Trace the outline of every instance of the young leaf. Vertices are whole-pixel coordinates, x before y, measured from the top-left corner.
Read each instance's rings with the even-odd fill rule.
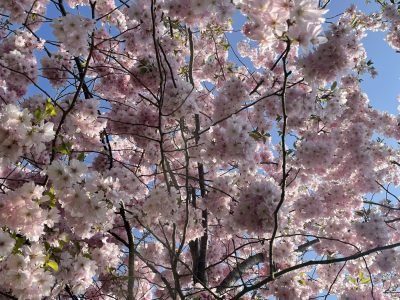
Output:
[[[57,115],[57,112],[55,107],[52,103],[50,99],[47,99],[45,106],[45,114],[48,116],[52,117]]]
[[[371,282],[370,278],[364,278],[359,282],[362,284],[367,284]]]
[[[306,281],[303,279],[299,279],[298,282],[299,284],[305,286],[306,285]]]
[[[357,281],[356,278],[355,278],[351,276],[348,277],[349,282],[353,284],[353,285],[357,285]]]
[[[66,155],[70,155],[72,152],[72,146],[71,144],[67,142],[68,143],[63,142],[60,146],[56,147],[56,151],[62,154]]]
[[[57,272],[59,269],[58,263],[53,260],[49,260],[45,265],[48,267],[50,267],[52,269]]]
[[[77,158],[78,160],[83,162],[85,158],[85,156],[84,152],[81,152],[78,156]]]
[[[49,190],[44,192],[43,194],[49,196],[50,200],[49,205],[50,208],[54,208],[56,205],[56,200],[54,187],[50,187],[50,189]]]
[[[36,108],[33,113],[34,117],[37,122],[40,122],[43,118],[43,112],[39,109],[41,108]]]

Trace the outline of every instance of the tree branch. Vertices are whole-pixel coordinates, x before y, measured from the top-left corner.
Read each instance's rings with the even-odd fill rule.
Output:
[[[285,269],[274,273],[274,276],[269,276],[263,280],[262,280],[255,284],[247,287],[234,296],[231,300],[239,300],[244,295],[249,292],[259,288],[268,283],[271,282],[287,273],[309,266],[322,265],[327,265],[335,263],[344,262],[357,259],[379,251],[381,251],[395,248],[400,246],[400,242],[394,244],[383,246],[376,247],[371,249],[348,256],[339,258],[323,260],[312,261],[308,261]]]
[[[128,220],[126,219],[125,210],[123,203],[121,203],[120,212],[120,214],[123,220],[124,226],[128,239],[128,248],[129,252],[128,257],[128,291],[127,300],[134,300],[133,288],[134,286],[134,263],[135,255],[134,242],[132,234],[132,229],[130,225]]]
[[[256,254],[251,256],[246,259],[235,267],[225,278],[220,284],[217,289],[217,293],[221,293],[225,290],[230,287],[240,278],[243,273],[255,265],[261,263],[265,261],[265,257],[263,253],[258,253]]]
[[[290,71],[287,70],[286,61],[288,55],[290,51],[290,40],[287,40],[287,46],[284,54],[282,58],[282,62],[284,74],[284,78],[282,90],[281,95],[281,103],[283,124],[282,128],[281,139],[282,163],[282,174],[281,195],[280,200],[274,212],[274,226],[271,239],[269,245],[269,258],[270,276],[274,276],[275,269],[273,257],[273,245],[278,229],[278,217],[279,211],[285,199],[287,174],[286,173],[286,149],[285,142],[287,125],[286,102],[286,95],[287,81],[290,74]]]

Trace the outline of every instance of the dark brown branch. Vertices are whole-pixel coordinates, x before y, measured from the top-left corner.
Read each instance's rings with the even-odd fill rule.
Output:
[[[11,299],[15,300],[19,299],[11,295],[0,290],[0,295],[1,295],[7,298],[7,299]]]
[[[207,255],[208,233],[208,213],[206,209],[202,211],[202,226],[204,230],[203,236],[195,241],[191,245],[191,251],[193,262],[193,277],[195,282],[199,281],[205,285],[209,284],[208,283],[207,272],[206,273],[207,265]],[[206,189],[204,171],[204,167],[202,163],[197,163],[199,179],[200,193],[203,198],[206,194]],[[199,115],[195,113],[195,131],[194,133],[196,144],[198,144],[199,138],[200,122]],[[193,197],[193,206],[196,207],[196,195],[194,192]]]
[[[78,300],[78,297],[72,293],[72,292],[68,284],[65,286],[65,290],[70,297],[74,300]]]
[[[287,119],[286,108],[286,97],[287,81],[290,74],[290,71],[287,70],[287,63],[286,59],[290,51],[290,40],[288,40],[286,49],[284,54],[282,58],[282,62],[284,74],[284,78],[282,90],[281,95],[281,104],[283,125],[282,126],[281,141],[282,163],[282,176],[281,195],[280,200],[273,214],[274,218],[274,226],[271,239],[269,243],[269,258],[270,276],[274,278],[275,267],[273,257],[273,246],[274,240],[277,234],[278,228],[278,217],[279,211],[285,199],[286,187],[286,181],[287,177],[286,172],[286,144],[285,146],[286,140]]]
[[[316,239],[309,241],[299,246],[296,250],[296,252],[300,252],[304,251],[311,246],[315,244],[320,242],[320,241],[317,237]]]
[[[313,261],[308,261],[285,269],[274,273],[274,276],[269,276],[263,280],[260,281],[254,285],[248,286],[241,291],[235,296],[230,300],[239,300],[242,296],[251,291],[255,290],[276,279],[290,272],[310,266],[321,265],[327,265],[341,262],[345,262],[353,260],[364,257],[368,255],[376,252],[395,248],[400,246],[400,242],[394,244],[383,246],[377,247],[361,252],[356,253],[352,255],[339,258],[330,259]]]
[[[158,44],[163,55],[164,59],[167,64],[169,71],[170,71],[171,79],[175,88],[177,88],[177,87],[174,77],[172,68],[169,62],[166,54],[160,43],[158,43]]]
[[[193,87],[195,86],[193,76],[193,68],[194,52],[193,37],[192,32],[190,28],[188,28],[189,49],[190,51],[189,64],[189,68],[188,73],[189,81],[192,85]]]
[[[255,87],[249,94],[249,95],[253,95],[252,94],[257,92],[258,88],[264,83],[264,80],[263,79],[259,81]]]
[[[132,229],[126,217],[125,213],[125,209],[123,203],[121,203],[120,212],[120,214],[123,220],[124,226],[128,239],[128,251],[129,249],[128,258],[128,283],[127,300],[134,300],[134,295],[133,291],[134,283],[134,263],[135,255],[134,242],[132,234]]]
[[[240,278],[243,273],[252,267],[260,263],[264,262],[265,258],[264,254],[262,253],[258,253],[256,254],[251,256],[246,259],[235,267],[228,275],[220,284],[217,289],[217,293],[221,293],[225,290],[230,287]]]
[[[158,275],[164,283],[172,298],[175,293],[169,283],[163,275],[158,271],[156,267],[151,264],[149,260],[145,259],[141,254],[134,249],[134,253],[139,259],[143,261],[146,265],[153,273]],[[111,231],[108,231],[111,235],[127,247],[129,248],[129,244],[117,234]]]
[[[329,295],[330,295],[331,291],[339,276],[342,271],[346,265],[347,262],[346,261],[336,275],[328,290],[327,294],[324,296],[324,300],[326,300]]]

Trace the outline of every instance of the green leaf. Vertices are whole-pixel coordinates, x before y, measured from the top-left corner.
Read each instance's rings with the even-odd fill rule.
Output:
[[[299,278],[298,283],[304,286],[306,285],[306,281],[304,279],[300,279]]]
[[[216,55],[214,54],[212,54],[208,56],[206,60],[207,62],[211,63],[216,60]]]
[[[36,108],[33,113],[34,117],[37,122],[39,122],[44,118],[43,113],[40,109],[41,108]]]
[[[15,243],[12,253],[15,254],[21,253],[21,247],[26,243],[26,239],[25,237],[15,233],[13,233],[11,237],[15,239]]]
[[[360,280],[358,281],[362,284],[367,284],[371,282],[370,278],[365,275],[364,272],[360,271],[358,276]]]
[[[331,87],[331,91],[335,90],[337,86],[337,81],[334,81]]]
[[[364,273],[361,271],[359,271],[358,277],[361,279],[365,278],[364,277]]]
[[[254,140],[259,141],[263,141],[265,144],[267,140],[267,137],[270,137],[270,134],[266,132],[265,133],[263,132],[258,131],[258,128],[256,128],[256,129],[250,132],[249,131],[249,136],[253,138]]]
[[[230,47],[230,44],[228,43],[222,43],[221,45],[226,52]]]
[[[360,20],[356,17],[354,17],[351,23],[352,28],[354,28],[359,24]]]
[[[349,282],[353,284],[353,285],[357,285],[357,281],[356,278],[355,278],[351,276],[348,277]]]
[[[365,278],[361,280],[360,283],[363,284],[367,284],[371,282],[370,278]]]
[[[52,101],[48,98],[45,105],[45,114],[48,116],[52,117],[57,115],[57,111],[55,107],[52,103]]]
[[[358,216],[363,217],[364,215],[364,211],[360,210],[356,211],[355,210],[355,214]]]
[[[49,260],[45,265],[45,266],[49,267],[55,271],[57,272],[59,269],[58,263],[53,260]]]
[[[78,160],[83,162],[85,158],[85,156],[84,152],[81,152],[78,156],[77,158]]]
[[[70,155],[72,152],[72,146],[71,144],[67,142],[63,142],[61,145],[56,147],[56,151],[62,154],[66,155]]]
[[[48,252],[51,247],[51,245],[46,241],[45,240],[44,244],[46,252]]]
[[[50,189],[49,190],[44,192],[43,194],[49,196],[50,200],[49,205],[50,208],[54,208],[56,205],[56,200],[54,187],[50,187]]]
[[[70,242],[70,239],[68,235],[64,234],[62,234],[60,239],[58,241],[61,248],[62,248]]]
[[[329,254],[329,253],[328,251],[327,259],[330,260],[337,258],[336,257],[334,254],[334,253]]]

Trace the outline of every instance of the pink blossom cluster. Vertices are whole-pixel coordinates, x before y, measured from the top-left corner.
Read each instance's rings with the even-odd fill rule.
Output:
[[[186,239],[191,240],[195,239],[202,236],[203,230],[201,226],[201,213],[199,210],[192,207],[186,207],[178,202],[179,197],[176,193],[176,191],[172,191],[168,192],[167,187],[163,185],[159,185],[154,188],[144,200],[138,212],[139,218],[145,224],[149,226],[154,226],[160,224],[164,227],[163,230],[172,231],[172,222],[181,228],[186,228],[187,232]]]
[[[112,132],[121,136],[131,136],[135,141],[135,145],[140,148],[149,148],[153,145],[152,140],[158,138],[158,133],[156,129],[158,124],[157,119],[157,113],[152,108],[137,100],[137,106],[141,108],[140,113],[130,105],[123,102],[113,103],[111,104],[114,111],[118,111],[120,113],[111,115],[105,114],[107,121],[107,126],[110,132]],[[155,156],[158,156],[157,152]]]
[[[215,161],[219,160],[224,161],[238,161],[239,159],[244,160],[249,160],[257,148],[257,142],[248,135],[252,128],[247,123],[243,122],[243,119],[237,116],[233,116],[225,122],[224,126],[217,125],[217,126],[211,128],[210,132],[207,137],[207,142],[200,152],[201,157],[207,160],[213,159]]]
[[[272,284],[270,293],[277,297],[284,299],[297,299],[306,298],[316,292],[316,286],[313,284],[303,284],[307,279],[302,278],[302,274],[296,276],[293,272],[292,274],[286,274],[281,278]]]
[[[68,77],[68,71],[72,65],[68,59],[67,53],[63,51],[50,57],[46,56],[42,58],[41,62],[42,68],[42,72],[43,76],[47,78],[53,86],[58,87],[63,85],[66,81]]]
[[[199,26],[203,26],[210,22],[223,22],[227,20],[231,15],[234,7],[230,1],[224,0],[203,0],[205,1],[197,0],[186,0],[182,1],[176,0],[164,0],[161,2],[161,6],[164,11],[174,19],[179,19],[190,25],[195,24]]]
[[[324,20],[323,16],[327,10],[318,9],[316,1],[310,0],[303,0],[289,1],[283,0],[281,1],[238,1],[237,4],[242,12],[250,17],[250,21],[245,24],[243,29],[244,33],[250,38],[261,42],[268,47],[272,46],[278,39],[282,38],[285,34],[300,46],[307,48],[310,43],[317,44],[323,43],[326,39],[322,36],[322,29],[321,25]]]
[[[400,14],[395,4],[390,4],[385,7],[385,8],[383,12],[383,18],[384,18],[390,22],[390,25],[389,32],[386,37],[386,40],[391,47],[396,50],[400,50],[400,36],[399,32],[400,28]]]
[[[89,51],[88,41],[88,35],[91,34],[94,29],[95,25],[94,21],[77,15],[69,14],[55,20],[51,25],[54,31],[54,35],[56,36],[63,45],[66,50],[73,56],[87,55]]]
[[[296,149],[297,149],[296,156],[302,164],[302,167],[306,169],[312,169],[316,173],[325,173],[326,168],[330,168],[334,158],[335,154],[335,149],[337,149],[337,140],[330,135],[322,133],[313,135],[306,136],[308,135],[303,136],[301,142],[298,143]]]
[[[71,143],[78,145],[84,144],[91,145],[99,145],[100,142],[98,138],[99,133],[103,131],[107,124],[107,120],[103,118],[99,118],[99,101],[92,99],[84,99],[86,100],[78,99],[73,109],[65,121],[64,128],[69,134]],[[64,102],[59,105],[65,109],[67,109],[73,100],[73,97],[66,97]],[[57,114],[57,118],[61,118],[62,114]],[[81,148],[78,150],[86,150]]]
[[[92,284],[93,280],[92,278],[95,276],[97,268],[96,262],[86,256],[82,255],[73,256],[67,252],[62,253],[61,262],[62,260],[61,270],[59,275],[63,280],[66,283],[71,285],[71,290],[75,293],[84,293],[88,287]]]
[[[14,295],[19,299],[33,299],[38,300],[50,295],[55,283],[55,279],[51,271],[45,270],[43,267],[46,257],[45,252],[42,246],[37,244],[34,244],[30,246],[23,246],[21,254],[12,254],[0,262],[0,269],[3,275],[0,279],[0,283],[3,289],[8,290],[12,289]]]
[[[379,12],[364,13],[351,6],[324,32],[324,24],[330,1],[311,0],[247,1],[208,0],[112,1],[67,0],[63,1],[4,1],[0,3],[2,29],[0,45],[0,294],[19,299],[69,298],[112,299],[310,299],[328,293],[344,299],[388,299],[400,283],[398,276],[399,206],[391,185],[400,185],[400,150],[390,141],[400,139],[398,116],[374,108],[360,88],[361,75],[366,72],[376,75],[361,41],[369,30],[386,31],[388,44],[398,50],[399,15],[395,6],[386,3]],[[240,30],[244,37],[239,43],[233,37],[237,28],[235,12],[247,18]],[[44,40],[40,25],[53,28],[54,40]]]
[[[372,215],[368,221],[369,222],[361,222],[356,224],[355,228],[358,235],[360,239],[359,243],[365,245],[371,244],[375,246],[385,245],[390,239],[390,234],[385,230],[386,224],[382,216],[378,215]]]
[[[326,35],[327,39],[326,43],[319,45],[315,51],[310,53],[299,60],[299,66],[303,68],[304,74],[307,80],[321,84],[335,80],[337,76],[344,75],[346,71],[356,67],[366,56],[365,51],[362,47],[360,40],[362,38],[362,34],[353,30],[351,26],[351,16],[345,15],[338,24],[334,24]]]
[[[145,215],[146,224],[152,222],[157,223],[160,221],[164,222],[169,220],[173,220],[173,216],[177,214],[176,213],[178,209],[177,196],[175,196],[176,192],[168,193],[166,186],[157,186],[151,191],[148,197],[143,204],[142,210]]]
[[[41,121],[37,123],[27,109],[21,111],[17,105],[9,104],[0,108],[0,146],[3,163],[8,162],[16,162],[19,156],[25,153],[34,153],[39,154],[46,148],[45,144],[53,139],[54,136],[53,123]]]
[[[227,175],[217,177],[213,183],[213,187],[207,195],[203,200],[203,204],[209,211],[213,216],[219,220],[223,220],[227,218],[231,210],[230,208],[231,204],[231,199],[236,197],[239,193],[238,188],[235,182],[238,176],[231,174],[225,174]]]
[[[48,4],[48,0],[38,0],[40,1],[32,0],[13,1],[11,0],[4,0],[0,2],[0,12],[9,14],[12,22],[21,23],[27,22],[31,29],[37,29],[41,24],[43,20],[41,16],[45,15],[47,6]]]
[[[247,188],[241,192],[238,205],[234,209],[233,220],[237,227],[253,233],[259,233],[271,230],[274,221],[273,216],[274,211],[279,202],[280,192],[276,183],[271,180],[267,181],[258,181],[251,182]]]
[[[213,113],[213,120],[219,120],[235,112],[240,109],[246,98],[246,87],[242,81],[238,78],[232,78],[228,81],[224,82],[224,84],[218,92],[218,94],[214,100],[217,103],[215,111]]]
[[[14,247],[15,243],[15,241],[10,235],[8,232],[0,231],[0,257],[4,257],[10,255]]]
[[[122,30],[126,28],[126,21],[125,19],[126,15],[118,9],[116,9],[115,1],[111,0],[105,0],[101,1],[97,1],[95,5],[95,13],[96,17],[107,17],[107,21],[111,24],[116,26]],[[70,7],[75,8],[78,6],[90,6],[90,0],[67,0],[67,2]]]
[[[175,81],[176,88],[173,81],[169,81],[166,86],[166,92],[163,101],[163,114],[170,117],[175,119],[179,119],[191,113],[198,111],[197,104],[194,100],[197,94],[193,90],[192,85],[188,82],[181,79]]]
[[[28,85],[36,81],[38,74],[36,58],[33,53],[34,49],[41,49],[43,45],[43,40],[37,40],[31,33],[24,31],[17,31],[15,35],[9,36],[3,39],[0,48],[2,55],[0,58],[0,95],[4,101],[1,102],[11,103],[15,101],[26,94]]]
[[[58,220],[58,209],[55,208],[48,210],[41,208],[42,198],[44,187],[36,186],[31,182],[29,183],[25,183],[22,187],[3,196],[1,200],[2,203],[0,211],[0,215],[1,223],[8,227],[14,232],[22,234],[33,241],[38,241],[40,237],[44,234],[45,226],[49,228],[53,227]]]
[[[53,162],[47,169],[47,174],[51,182],[55,189],[55,196],[57,197],[62,209],[61,214],[62,218],[66,220],[73,233],[84,238],[90,238],[98,232],[102,230],[111,229],[114,221],[113,215],[115,210],[118,206],[119,196],[117,191],[119,184],[110,177],[105,178],[96,172],[88,172],[87,166],[83,162],[73,159],[68,165],[60,161]]]

